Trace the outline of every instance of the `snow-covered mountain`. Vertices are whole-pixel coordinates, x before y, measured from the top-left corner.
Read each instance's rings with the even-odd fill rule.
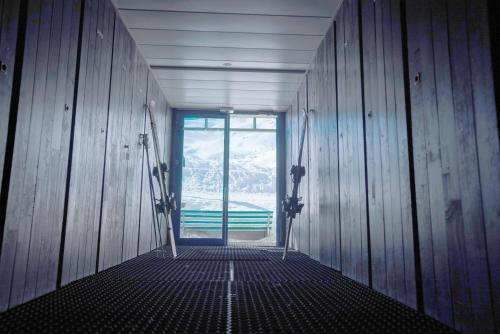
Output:
[[[231,132],[230,143],[230,158],[229,187],[231,192],[272,193],[276,192],[276,160],[275,133],[259,133]],[[183,182],[183,189],[198,192],[221,192],[223,183],[223,132],[193,132],[185,131]]]

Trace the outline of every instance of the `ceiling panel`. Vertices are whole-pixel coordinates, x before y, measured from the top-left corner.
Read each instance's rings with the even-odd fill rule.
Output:
[[[259,99],[251,98],[227,98],[227,99],[215,97],[202,97],[204,98],[190,97],[183,98],[181,97],[169,97],[167,94],[167,98],[171,104],[185,104],[189,103],[198,104],[208,104],[217,105],[219,108],[224,106],[247,105],[259,105],[262,111],[265,107],[278,109],[278,107],[287,105],[288,101],[278,100]]]
[[[278,15],[305,16],[333,17],[335,12],[339,5],[340,0],[241,0],[145,0],[115,0],[116,7],[123,9],[146,9],[151,10],[174,11],[201,12],[205,13],[209,12],[222,13],[251,14]]]
[[[263,49],[302,50],[315,51],[324,36],[320,35],[296,35],[274,34],[256,34],[244,33],[222,32],[181,31],[175,30],[136,29],[131,29],[130,31],[137,44],[160,45],[186,46],[205,47],[215,47]]]
[[[186,30],[195,31],[227,32],[285,34],[312,35],[324,35],[331,21],[329,17],[323,18],[309,17],[287,16],[252,15],[238,14],[234,15],[222,14],[178,12],[143,10],[121,10],[120,13],[128,29],[140,28],[151,29]]]
[[[278,101],[283,101],[285,104],[289,102],[294,92],[261,91],[241,90],[218,90],[212,89],[208,90],[204,89],[192,89],[188,90],[180,89],[164,89],[165,93],[169,96],[175,98],[183,98],[194,97],[199,98],[208,97],[212,97],[220,99],[233,98],[243,98],[262,99]]]
[[[299,84],[304,74],[280,73],[258,72],[247,71],[249,72],[242,71],[197,70],[157,69],[153,69],[154,74],[157,79],[172,79],[195,80],[239,81],[256,82],[283,82]]]
[[[219,61],[196,60],[174,59],[152,59],[148,58],[148,63],[152,66],[186,67],[196,67],[219,68],[223,62]],[[290,70],[306,70],[308,65],[307,63],[301,64],[281,63],[277,62],[275,63],[253,62],[237,62],[231,61],[230,63],[232,67],[244,69],[253,69],[257,68],[261,69]]]
[[[205,109],[217,110],[221,107],[232,107],[237,110],[266,110],[285,111],[296,96],[298,86],[304,79],[304,74],[313,58],[319,45],[332,21],[341,0],[139,0],[114,0],[124,22],[153,71],[172,106],[180,108]]]
[[[286,111],[289,107],[289,105],[269,105],[247,104],[233,104],[228,107],[231,107],[236,111],[271,111],[282,112]],[[202,103],[194,102],[180,103],[174,102],[170,103],[173,108],[182,109],[190,109],[211,110],[218,111],[225,106],[218,103]]]
[[[212,89],[218,90],[221,89],[229,91],[234,90],[268,91],[279,91],[296,93],[297,89],[297,83],[279,83],[257,82],[220,81],[203,80],[158,80],[161,87],[167,90],[171,89],[192,90],[203,89],[208,91]]]
[[[297,51],[279,50],[257,49],[228,48],[206,47],[186,47],[164,46],[142,45],[139,47],[145,58],[156,59],[180,59],[203,60],[211,60],[224,62],[228,61],[253,62],[265,62],[296,63],[304,63],[309,64],[314,55],[315,51]]]

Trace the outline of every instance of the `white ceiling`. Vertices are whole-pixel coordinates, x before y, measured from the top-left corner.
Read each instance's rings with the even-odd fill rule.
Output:
[[[303,76],[331,22],[341,0],[114,0],[115,5],[141,51],[151,66],[173,108],[208,109],[217,109],[230,106],[236,110],[269,111],[284,111],[290,104]]]

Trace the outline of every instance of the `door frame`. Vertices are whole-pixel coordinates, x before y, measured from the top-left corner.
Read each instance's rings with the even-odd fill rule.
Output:
[[[212,246],[224,246],[228,244],[228,231],[227,226],[228,222],[229,170],[229,162],[230,118],[231,114],[217,111],[173,109],[171,169],[169,183],[171,192],[175,193],[177,208],[172,211],[172,218],[174,233],[177,244],[181,245]],[[216,118],[225,120],[224,137],[223,197],[222,239],[204,238],[180,238],[180,200],[182,197],[182,162],[184,138],[183,119],[187,117]],[[284,136],[285,132],[285,113],[273,112],[235,112],[234,114],[254,116],[265,115],[269,115],[276,116],[276,170],[277,174],[276,195],[276,245],[281,247],[284,243],[284,235],[286,229],[284,215],[281,209],[281,204],[286,195],[286,177],[285,146],[286,144]]]
[[[222,246],[227,244],[227,222],[228,176],[229,162],[228,164],[229,144],[229,119],[228,114],[219,113],[211,111],[189,110],[175,110],[173,114],[173,129],[171,166],[170,179],[170,191],[175,194],[176,206],[176,210],[172,210],[172,217],[174,236],[178,245],[215,246]],[[224,119],[224,152],[223,175],[223,187],[222,198],[223,204],[222,213],[222,238],[180,238],[180,221],[182,190],[182,166],[184,139],[184,131],[183,122],[185,117],[213,118],[220,119]]]

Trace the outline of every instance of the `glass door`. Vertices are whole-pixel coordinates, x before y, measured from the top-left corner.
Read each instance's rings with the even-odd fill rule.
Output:
[[[277,217],[276,207],[277,200],[276,195],[277,141],[275,116],[258,116],[254,114],[242,114],[230,115],[211,112],[198,112],[178,111],[175,115],[175,129],[172,178],[172,189],[176,196],[177,209],[173,212],[174,232],[179,245],[227,245],[228,241],[232,243],[248,243],[266,245],[274,245],[276,241]]]
[[[229,191],[228,202],[228,242],[233,245],[248,244],[263,246],[276,245],[277,199],[276,195],[277,183],[276,117],[259,117],[249,114],[237,114],[231,116],[229,135],[229,178],[228,187]]]
[[[174,162],[178,181],[177,190],[177,209],[174,216],[175,226],[174,231],[180,244],[197,245],[224,245],[226,236],[225,223],[227,184],[225,169],[227,169],[226,148],[227,137],[226,130],[227,117],[223,115],[206,115],[194,113],[196,114],[185,114],[177,119],[179,146]]]

